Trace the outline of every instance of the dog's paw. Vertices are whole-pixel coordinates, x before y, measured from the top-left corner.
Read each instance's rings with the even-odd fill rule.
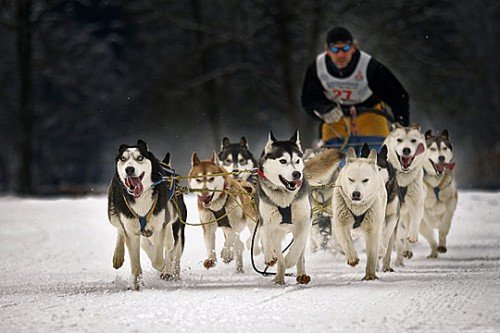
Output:
[[[416,233],[411,232],[410,233],[407,238],[408,242],[413,243],[419,242],[418,241],[418,233],[414,234]]]
[[[306,275],[307,274],[303,274],[301,275],[300,275],[296,277],[296,281],[300,284],[307,284],[309,283],[311,279],[310,276]]]
[[[377,280],[378,278],[375,273],[366,273],[362,280],[364,281]]]
[[[285,283],[285,281],[284,276],[279,276],[277,274],[273,280],[275,284],[280,285],[284,285]]]
[[[413,256],[413,252],[409,250],[405,250],[404,252],[403,250],[403,257],[409,259],[411,259]]]
[[[148,230],[143,230],[141,233],[142,236],[149,238],[151,235],[152,237],[153,232],[151,230],[147,229]]]
[[[271,267],[275,265],[277,261],[277,258],[274,258],[274,257],[270,259],[265,261],[265,265]]]
[[[447,251],[447,247],[445,246],[439,246],[435,249],[440,253],[446,253]]]
[[[209,268],[215,267],[216,263],[216,260],[212,259],[207,259],[203,262],[203,266],[207,269],[211,269]]]
[[[438,253],[434,251],[433,251],[426,257],[429,259],[434,259],[438,257]]]
[[[163,272],[161,273],[160,274],[160,278],[164,280],[169,281],[174,279],[174,276],[171,274],[167,272]]]
[[[386,267],[385,265],[382,269],[382,272],[394,272],[394,269],[392,267],[388,266]]]
[[[359,264],[359,257],[355,256],[347,260],[347,264],[353,267],[354,267]]]
[[[229,248],[228,247],[224,247],[221,251],[221,257],[223,262],[227,264],[228,263],[229,263],[234,259],[234,255],[233,251]]]
[[[113,268],[118,269],[123,265],[124,261],[124,256],[122,255],[114,255],[113,258]]]

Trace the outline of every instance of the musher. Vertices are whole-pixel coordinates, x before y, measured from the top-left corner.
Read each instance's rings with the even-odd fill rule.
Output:
[[[322,145],[329,147],[338,147],[344,149],[353,146],[358,152],[366,141],[371,147],[380,150],[383,141],[390,131],[390,123],[397,122],[404,126],[409,126],[409,95],[402,85],[389,69],[368,54],[360,50],[353,40],[351,33],[346,28],[336,27],[327,32],[325,52],[318,55],[315,61],[308,67],[303,86],[301,99],[303,107],[307,113],[317,119],[322,120],[321,129],[321,137]]]

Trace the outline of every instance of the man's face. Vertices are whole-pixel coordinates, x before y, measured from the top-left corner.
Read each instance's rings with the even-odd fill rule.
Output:
[[[337,68],[342,69],[346,67],[350,62],[355,51],[355,47],[351,44],[343,42],[338,42],[340,43],[331,44],[326,47],[326,51],[329,56],[336,66]]]

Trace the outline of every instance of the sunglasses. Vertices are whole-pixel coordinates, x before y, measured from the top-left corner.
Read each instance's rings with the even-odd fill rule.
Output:
[[[331,46],[329,47],[332,53],[337,54],[341,51],[346,52],[347,52],[351,49],[352,45],[348,44],[341,47]]]

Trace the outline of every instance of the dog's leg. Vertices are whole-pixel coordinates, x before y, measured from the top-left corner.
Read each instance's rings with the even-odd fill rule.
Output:
[[[311,227],[310,240],[310,250],[313,254],[314,253],[318,250],[318,248],[317,240],[319,240],[320,233],[319,226],[316,224]],[[317,223],[317,219],[315,218],[313,218],[313,223]]]
[[[285,262],[286,268],[290,268],[296,265],[301,253],[303,252],[307,242],[307,238],[309,235],[309,220],[302,225],[298,226],[292,229],[293,241],[289,251],[285,257]]]
[[[125,235],[123,231],[124,230],[121,230],[117,229],[117,236],[115,248],[113,258],[113,267],[116,269],[120,268],[123,264],[124,260],[125,244]]]
[[[335,221],[334,225],[335,233],[340,244],[344,251],[347,261],[348,265],[352,266],[352,267],[356,266],[359,262],[359,258],[354,248],[354,245],[350,234],[350,230],[353,226],[351,224],[347,225],[339,223],[340,222]]]
[[[281,236],[283,235],[275,235],[275,236],[272,243],[275,254],[277,258],[277,272],[275,278],[272,280],[277,284],[281,285],[285,284],[285,272],[286,270],[285,259],[281,251],[281,241],[284,237],[284,234],[282,238]]]
[[[128,235],[125,240],[129,254],[131,265],[131,279],[132,289],[136,290],[140,290],[140,279],[142,272],[140,261],[140,236],[136,235]]]
[[[255,227],[257,226],[257,222],[252,219],[252,218],[248,217],[246,220],[247,226],[249,230],[250,234],[250,237],[249,237],[246,242],[247,248],[249,251],[251,248],[252,241],[253,235],[255,231]],[[261,228],[257,229],[254,241],[253,255],[259,255],[262,251],[260,244],[260,229]]]
[[[424,197],[423,189],[419,187],[419,194],[418,198],[415,198],[415,205],[410,213],[410,222],[407,240],[410,243],[416,243],[418,240],[418,236],[422,219],[423,218],[424,210],[423,195]]]
[[[392,253],[395,242],[396,236],[396,231],[395,229],[393,233],[389,238],[389,240],[388,245],[386,249],[386,252],[383,259],[383,264],[382,271],[385,272],[394,272],[394,270],[391,266],[390,264],[391,258]]]
[[[274,238],[273,229],[269,224],[264,223],[264,224],[258,227],[261,229],[261,236],[263,247],[264,257],[264,261],[267,266],[272,266],[276,263],[277,259],[273,246]]]
[[[434,237],[434,232],[433,228],[428,225],[425,220],[421,222],[420,228],[420,232],[425,239],[426,239],[430,246],[431,252],[427,257],[428,258],[437,258],[438,254],[436,249],[437,247],[437,243]]]
[[[225,237],[225,240],[224,245],[221,251],[221,258],[224,263],[230,263],[234,258],[234,245],[236,237],[235,233],[232,228],[224,227],[222,227],[223,232]]]
[[[404,266],[403,261],[403,253],[405,249],[405,243],[407,228],[404,224],[405,221],[401,218],[400,217],[396,230],[396,258],[394,264],[395,266],[400,267]]]
[[[243,267],[243,263],[242,254],[244,249],[244,245],[242,241],[240,239],[240,234],[237,232],[235,232],[235,239],[233,247],[234,248],[235,262],[236,264],[235,269],[236,273],[244,273]]]
[[[448,234],[451,227],[452,219],[454,213],[456,208],[457,203],[457,199],[453,197],[447,205],[446,209],[447,208],[439,225],[439,245],[436,250],[441,253],[446,253],[447,251],[446,242],[446,238]]]
[[[364,235],[366,243],[367,262],[366,266],[365,275],[362,280],[373,280],[378,279],[375,272],[378,260],[379,245],[380,239],[380,233],[378,229],[374,226],[365,232]]]
[[[387,252],[388,245],[390,241],[390,239],[394,233],[397,222],[397,214],[390,214],[384,222],[384,226],[382,232],[381,240],[380,244],[379,255],[380,258],[383,258]]]
[[[299,284],[308,284],[311,280],[310,276],[307,275],[305,267],[305,245],[304,248],[299,257],[297,263],[297,275],[296,279]]]
[[[215,242],[217,226],[215,223],[203,225],[204,239],[207,252],[207,258],[204,262],[204,267],[208,269],[216,265],[216,261]]]

